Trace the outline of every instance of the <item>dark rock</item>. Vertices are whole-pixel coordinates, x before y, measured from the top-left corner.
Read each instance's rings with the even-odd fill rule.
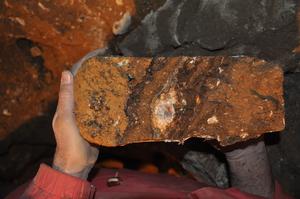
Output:
[[[0,198],[2,198],[18,186],[24,183],[33,178],[37,171],[41,163],[47,163],[51,165],[55,148],[55,142],[54,135],[52,130],[51,123],[53,115],[53,110],[49,110],[50,114],[48,115],[38,117],[33,119],[22,125],[16,130],[10,133],[10,135],[5,139],[0,141]]]
[[[296,198],[300,198],[299,182],[300,184],[300,158],[299,154],[300,148],[300,122],[300,73],[296,73],[294,74],[289,74],[285,76],[285,81],[284,86],[286,117],[286,128],[281,134],[277,135],[273,135],[269,141],[276,140],[280,143],[268,146],[269,157],[272,166],[273,172],[276,178],[287,192],[291,194]]]
[[[205,178],[205,182],[212,186],[215,186],[223,188],[228,188],[229,186],[229,180],[227,170],[225,163],[218,160],[216,156],[214,154],[210,153],[206,153],[198,151],[190,151],[185,154],[183,159],[181,160],[181,164],[185,170],[186,170],[192,174],[194,178],[201,182]]]
[[[211,51],[222,49],[231,44],[240,42],[245,40],[249,40],[258,34],[268,30],[276,30],[290,23],[294,20],[295,12],[295,2],[291,0],[248,0],[244,1],[236,0],[216,1],[200,0],[183,1],[177,0],[167,0],[163,6],[159,8],[156,12],[152,12],[145,17],[140,26],[126,37],[120,45],[120,48],[124,55],[133,55],[137,56],[146,55],[155,55],[168,48],[181,46],[191,42],[195,43],[204,49]]]

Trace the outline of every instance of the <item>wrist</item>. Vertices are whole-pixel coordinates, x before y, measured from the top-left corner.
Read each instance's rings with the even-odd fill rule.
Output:
[[[56,165],[58,164],[53,163],[52,168],[63,173],[70,175],[74,177],[76,177],[80,178],[84,180],[86,180],[90,171],[92,167],[93,166],[87,166],[77,171],[76,171],[73,169],[67,169],[63,167]]]
[[[84,161],[80,159],[76,158],[69,159],[62,155],[59,151],[56,151],[53,162],[52,167],[54,169],[63,173],[76,177],[86,180],[91,169],[93,165],[89,165]]]

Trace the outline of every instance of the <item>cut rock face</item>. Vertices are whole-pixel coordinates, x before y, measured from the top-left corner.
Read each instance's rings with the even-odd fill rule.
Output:
[[[223,145],[227,145],[259,136],[265,132],[280,131],[284,129],[284,108],[282,82],[283,84],[283,73],[280,67],[255,58],[245,57],[159,57],[155,58],[119,57],[93,57],[84,62],[75,77],[75,99],[76,105],[75,113],[80,132],[84,138],[93,143],[105,146],[116,146],[140,142],[166,141],[183,142],[191,137],[196,137],[208,139],[216,139]]]

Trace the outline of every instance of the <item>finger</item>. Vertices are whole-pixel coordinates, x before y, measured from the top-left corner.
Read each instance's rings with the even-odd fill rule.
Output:
[[[59,97],[57,109],[57,113],[60,114],[73,114],[74,103],[73,88],[73,75],[68,71],[64,71],[62,72],[61,81],[59,95]]]
[[[88,154],[89,152],[88,159],[88,165],[94,165],[98,158],[99,153],[99,149],[98,148],[93,146],[88,143],[87,143],[89,147],[89,151]]]
[[[107,47],[103,48],[100,48],[90,52],[87,54],[76,63],[72,66],[71,71],[73,75],[76,75],[77,72],[84,62],[88,59],[92,57],[94,57],[98,55],[98,56],[101,55],[101,56],[105,55],[108,49],[107,48]]]

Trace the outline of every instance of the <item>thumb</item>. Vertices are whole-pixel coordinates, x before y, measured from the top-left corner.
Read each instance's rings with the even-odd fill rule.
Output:
[[[73,76],[71,72],[67,71],[63,71],[62,73],[61,80],[59,95],[59,97],[57,109],[57,113],[66,114],[73,114],[74,103],[73,88]]]

